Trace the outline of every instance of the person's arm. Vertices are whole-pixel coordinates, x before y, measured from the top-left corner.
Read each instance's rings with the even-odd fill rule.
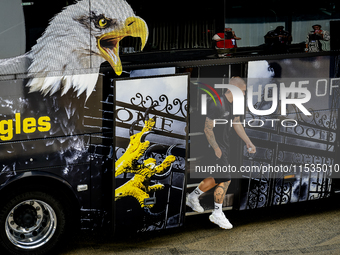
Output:
[[[236,36],[235,32],[233,31],[232,30],[233,36],[233,38],[236,40],[241,40],[241,38]]]
[[[215,155],[219,158],[221,158],[222,154],[222,152],[217,143],[215,137],[213,130],[214,124],[213,120],[212,120],[207,117],[205,123],[204,132],[208,141],[210,145],[214,150],[215,151]]]
[[[235,124],[234,122],[240,122],[240,117],[235,117],[233,121],[233,124],[234,129],[238,135],[245,143],[247,147],[249,153],[254,153],[256,152],[256,148],[254,144],[252,143],[250,139],[246,133],[242,124]]]
[[[219,36],[216,34],[215,34],[212,39],[213,40],[218,41],[220,41],[225,40],[223,39]]]
[[[288,43],[291,44],[292,40],[292,35],[290,33],[288,36]]]
[[[330,35],[328,31],[322,31],[322,34],[323,40],[328,41],[330,40]]]

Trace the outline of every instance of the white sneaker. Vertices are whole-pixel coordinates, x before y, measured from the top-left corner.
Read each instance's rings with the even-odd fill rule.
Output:
[[[194,198],[187,193],[186,200],[186,205],[189,206],[193,210],[200,213],[204,212],[204,208],[200,205],[199,200],[197,197],[194,197]]]
[[[229,229],[233,228],[233,226],[226,217],[224,213],[213,213],[209,216],[209,220],[214,223],[218,225],[220,227],[224,229]]]

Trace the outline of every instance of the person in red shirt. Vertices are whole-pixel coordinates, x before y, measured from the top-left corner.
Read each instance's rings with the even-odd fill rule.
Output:
[[[216,41],[216,48],[218,49],[222,49],[237,48],[236,40],[241,40],[241,38],[236,36],[235,33],[232,29],[233,28],[225,28],[224,32],[218,33],[214,35],[212,39],[215,41]]]

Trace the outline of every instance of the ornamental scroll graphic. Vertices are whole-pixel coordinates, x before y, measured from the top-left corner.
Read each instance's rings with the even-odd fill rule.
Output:
[[[279,171],[272,173],[252,173],[244,176],[248,181],[247,194],[240,206],[241,209],[250,209],[309,200],[319,199],[330,195],[332,180],[332,172],[331,168],[336,162],[336,144],[337,144],[340,91],[337,84],[333,84],[334,88],[331,93],[324,97],[316,97],[315,94],[319,93],[311,79],[308,88],[314,96],[307,107],[311,115],[306,117],[295,105],[290,105],[285,116],[281,116],[279,110],[270,116],[256,116],[249,111],[246,114],[245,120],[259,119],[266,124],[261,127],[247,128],[246,131],[258,148],[256,155],[252,156],[244,150],[243,164],[256,167],[265,166],[282,166],[287,167],[288,171]],[[267,109],[271,106],[262,93],[261,97],[253,106],[257,109]],[[315,172],[309,170],[308,165],[322,165],[327,171]],[[289,127],[282,126],[280,120],[291,119],[295,120],[296,125]],[[284,65],[283,61],[279,64],[288,76],[294,65],[290,62],[291,66]],[[315,63],[314,60],[302,62],[309,65]],[[275,124],[270,119],[279,119]],[[268,83],[275,80],[266,79]],[[270,90],[267,97],[271,97]],[[330,74],[326,72],[326,77]],[[280,77],[282,81],[287,81]]]

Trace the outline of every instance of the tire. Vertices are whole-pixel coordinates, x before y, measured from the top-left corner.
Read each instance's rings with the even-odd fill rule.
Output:
[[[65,204],[61,203],[59,199],[49,194],[37,191],[32,191],[14,195],[6,201],[0,211],[0,243],[9,254],[41,255],[46,254],[52,254],[63,240],[67,231],[68,224],[71,219],[70,215],[67,211],[69,207]]]

